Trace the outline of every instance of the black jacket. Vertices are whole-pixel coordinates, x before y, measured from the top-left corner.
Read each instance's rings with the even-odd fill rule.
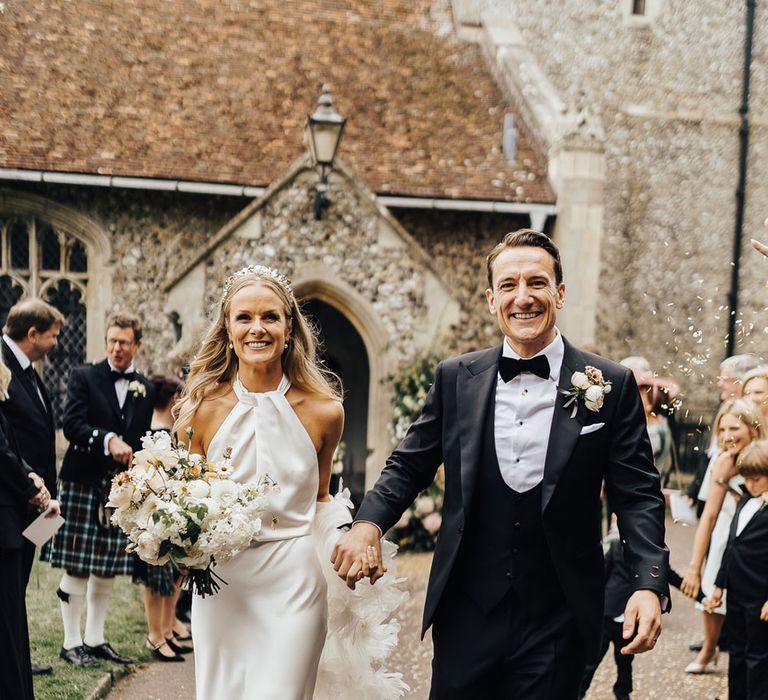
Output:
[[[64,434],[70,443],[64,457],[60,474],[60,480],[84,483],[95,483],[105,476],[112,475],[125,468],[104,452],[104,437],[111,432],[117,434],[136,451],[141,448],[141,439],[150,429],[153,410],[153,388],[149,381],[137,374],[136,380],[144,389],[143,393],[129,390],[121,412],[108,362],[104,360],[95,364],[82,366],[72,370],[69,381],[63,423]]]
[[[0,413],[0,547],[10,549],[20,549],[24,541],[21,532],[33,518],[34,512],[28,503],[38,492],[29,476],[30,469],[23,462],[12,429],[1,411]]]
[[[45,402],[44,406],[29,378],[22,369],[14,353],[3,339],[2,348],[3,358],[12,375],[12,379],[8,389],[9,398],[0,403],[0,409],[10,424],[15,435],[22,457],[36,474],[42,477],[52,497],[56,495],[56,471],[55,432],[52,409],[48,394],[43,383],[35,372],[35,381]]]
[[[752,498],[743,498],[739,504],[735,515],[732,521],[728,544],[722,560],[721,567],[716,578],[716,585],[729,591],[729,595],[736,595],[740,601],[751,603],[765,603],[768,599],[768,507],[764,507],[754,514],[740,534],[736,536],[738,520],[742,510]]]
[[[668,597],[667,573],[669,552],[664,542],[665,505],[654,463],[639,391],[630,370],[598,356],[580,351],[565,340],[565,352],[558,387],[570,389],[572,374],[590,365],[599,368],[613,387],[599,412],[590,412],[580,400],[575,417],[564,405],[565,397],[559,394],[555,408],[541,491],[542,520],[548,546],[568,607],[591,650],[597,653],[602,633],[604,590],[600,492],[604,479],[609,499],[617,515],[628,564],[634,574],[634,589],[650,589]],[[496,383],[501,346],[446,360],[440,364],[421,415],[389,459],[377,483],[363,500],[356,518],[376,523],[384,532],[394,525],[416,496],[431,483],[441,462],[445,467],[445,490],[442,525],[434,556],[424,609],[423,632],[431,625],[441,597],[452,574],[473,497],[489,399]],[[605,423],[604,427],[584,435],[579,434],[586,424]]]

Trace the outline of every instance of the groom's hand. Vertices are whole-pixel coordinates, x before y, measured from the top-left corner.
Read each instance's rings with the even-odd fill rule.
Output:
[[[661,605],[658,593],[650,590],[637,590],[630,598],[627,603],[624,614],[623,631],[624,640],[633,639],[630,643],[620,650],[623,655],[637,654],[653,649],[661,632]]]
[[[365,522],[356,522],[348,532],[344,533],[334,547],[331,558],[335,571],[345,582],[350,589],[354,589],[357,582],[365,576],[369,576],[372,584],[382,576],[386,570],[381,558],[380,533],[377,527],[371,523]]]

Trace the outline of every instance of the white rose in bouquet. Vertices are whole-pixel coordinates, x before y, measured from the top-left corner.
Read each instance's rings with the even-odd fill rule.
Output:
[[[135,485],[131,482],[127,480],[125,482],[115,487],[111,490],[109,500],[107,504],[109,507],[118,508],[124,508],[128,506],[133,502],[133,498],[137,491]]]
[[[184,482],[184,486],[190,496],[196,499],[205,499],[211,494],[211,486],[204,480],[198,479],[193,481]]]
[[[155,565],[160,565],[159,556],[159,548],[162,541],[155,537],[151,532],[142,532],[138,537],[136,543],[136,550],[142,560]],[[167,557],[164,559],[167,561]]]
[[[226,506],[230,505],[237,499],[239,490],[238,485],[233,481],[226,479],[214,479],[210,486],[210,498]]]

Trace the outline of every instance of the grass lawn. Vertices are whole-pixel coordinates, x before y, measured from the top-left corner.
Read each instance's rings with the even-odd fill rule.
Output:
[[[63,637],[63,632],[58,599],[55,592],[61,579],[62,571],[51,567],[46,563],[35,562],[27,592],[27,606],[32,658],[33,662],[53,665],[54,672],[52,676],[35,676],[33,680],[36,700],[80,700],[93,691],[101,677],[116,666],[100,659],[101,669],[84,669],[72,666],[59,658]],[[146,629],[142,598],[143,587],[132,584],[128,577],[117,577],[106,623],[106,638],[117,651],[139,662],[149,660],[150,654],[144,644]]]

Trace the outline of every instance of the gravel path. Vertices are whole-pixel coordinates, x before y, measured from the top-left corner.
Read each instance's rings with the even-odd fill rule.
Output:
[[[702,626],[700,616],[688,599],[673,590],[673,612],[664,617],[664,631],[654,652],[638,656],[634,663],[634,700],[712,700],[723,695],[727,685],[727,655],[721,656],[718,671],[701,676],[686,675],[682,670],[693,657],[687,646],[691,641],[700,639]],[[402,672],[411,689],[408,699],[426,700],[429,688],[431,647],[429,635],[420,643],[419,633],[424,594],[431,558],[430,554],[401,555],[398,574],[407,576],[411,597],[399,614],[402,624],[400,644],[389,659],[388,668]],[[191,657],[183,664],[147,664],[119,683],[109,696],[110,700],[191,700],[194,696],[194,666]],[[672,564],[678,571],[685,570],[693,538],[693,529],[667,522],[667,540],[672,552]],[[595,676],[587,700],[613,700],[611,689],[616,674],[610,650]],[[356,696],[351,688],[350,699]]]

